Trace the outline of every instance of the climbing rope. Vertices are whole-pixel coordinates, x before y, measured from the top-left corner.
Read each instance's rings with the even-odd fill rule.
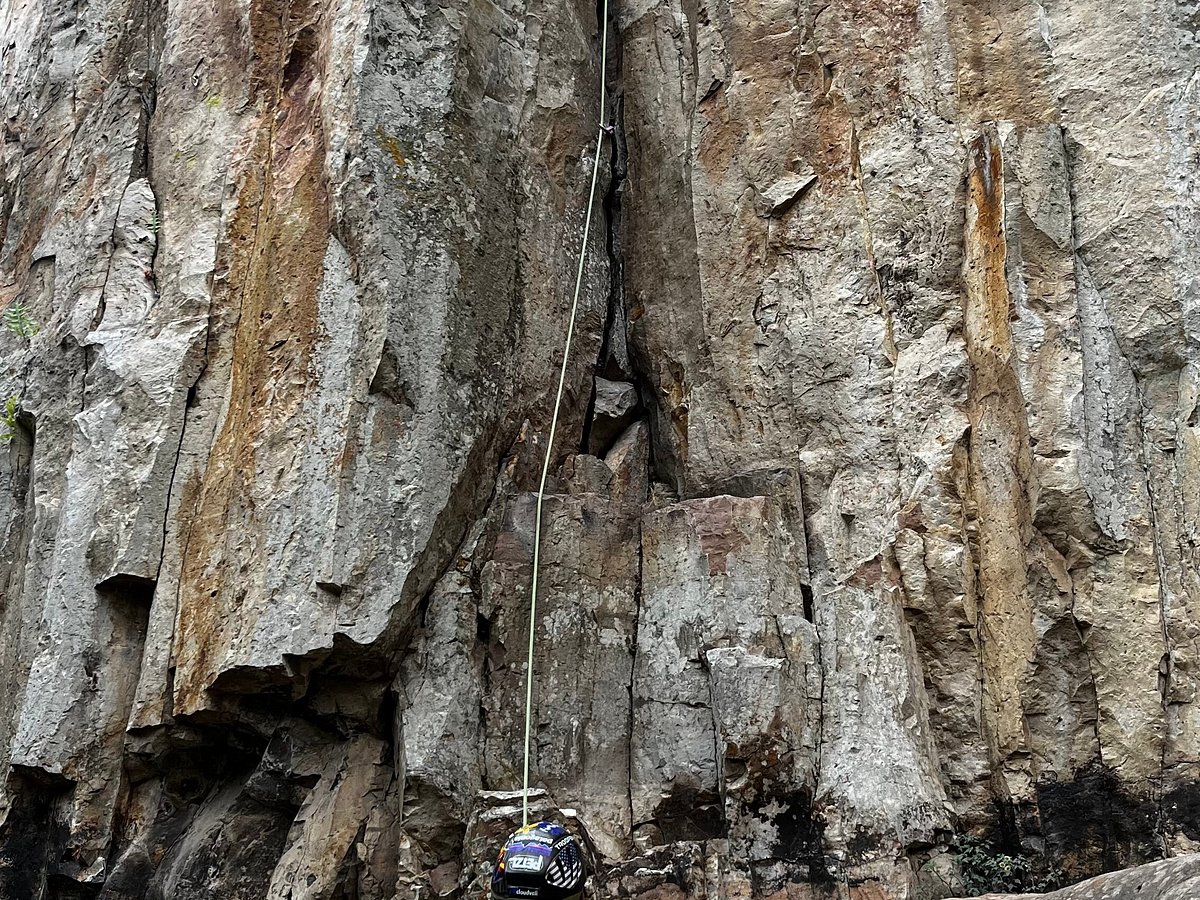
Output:
[[[608,19],[608,0],[602,0],[602,34],[599,101],[600,119],[592,168],[590,188],[582,241],[580,246],[575,284],[557,390],[536,501],[526,676],[522,810],[522,826],[528,826],[528,810],[532,701],[538,582],[544,492],[551,461],[582,285],[591,223],[593,215],[603,141],[607,129],[605,123]]]

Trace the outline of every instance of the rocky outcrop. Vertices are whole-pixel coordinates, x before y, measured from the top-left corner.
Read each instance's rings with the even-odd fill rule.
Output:
[[[603,897],[928,898],[958,893],[969,847],[1017,860],[1042,883],[1064,883],[1200,848],[1200,491],[1196,23],[1178,3],[853,0],[842,4],[645,0],[610,4],[609,103],[599,109],[600,7],[522,0],[259,0],[212,2],[13,0],[0,13],[5,123],[0,184],[0,308],[26,310],[37,333],[0,332],[0,408],[14,400],[0,474],[0,898],[336,900],[465,896],[479,888],[520,786],[525,643],[536,490],[583,227],[596,121],[610,123],[545,514],[534,730],[537,809],[562,814],[586,835]],[[1163,897],[1189,895],[1190,863],[1162,865]]]

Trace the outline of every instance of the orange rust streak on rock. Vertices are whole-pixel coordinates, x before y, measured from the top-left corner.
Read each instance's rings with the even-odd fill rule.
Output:
[[[214,298],[237,323],[233,343],[227,416],[212,449],[200,492],[181,579],[177,642],[176,711],[189,713],[205,706],[204,691],[218,676],[231,640],[228,630],[242,620],[237,607],[247,587],[240,582],[263,529],[255,517],[256,471],[260,454],[266,454],[287,435],[287,425],[307,395],[311,354],[320,337],[317,301],[328,234],[329,198],[324,168],[325,144],[321,126],[320,70],[282,84],[284,54],[278,54],[274,76],[279,92],[276,104],[264,105],[245,171],[238,206],[226,236],[231,276],[227,295]],[[318,67],[320,54],[315,52],[305,64]],[[268,59],[271,54],[260,50],[255,59]]]
[[[991,352],[1007,359],[1011,353],[1010,300],[1005,272],[1007,256],[1004,228],[1003,160],[998,138],[990,131],[977,137],[970,146],[968,189],[973,216],[968,218],[968,285],[974,284],[978,303],[969,303],[967,327],[967,339],[975,350]],[[994,375],[989,366],[982,374]]]
[[[1027,549],[1033,534],[1028,490],[1032,465],[1023,397],[1012,363],[1011,300],[1006,279],[1005,208],[1003,150],[995,129],[989,126],[969,145],[967,181],[968,203],[964,241],[964,308],[966,345],[971,374],[969,475],[978,529],[976,546],[981,592],[985,718],[994,753],[1003,761],[1004,788],[1012,800],[1026,799],[1032,790],[1023,707],[1024,674],[1035,647]]]

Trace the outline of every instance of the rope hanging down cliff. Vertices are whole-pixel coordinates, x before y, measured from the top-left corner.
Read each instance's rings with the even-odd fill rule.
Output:
[[[528,825],[528,805],[533,681],[538,581],[544,492],[552,457],[564,386],[581,292],[591,225],[593,215],[604,136],[609,130],[605,123],[608,27],[609,0],[602,0],[602,25],[599,103],[600,118],[591,174],[590,188],[567,332],[550,427],[536,501],[526,676],[522,805],[522,825]]]

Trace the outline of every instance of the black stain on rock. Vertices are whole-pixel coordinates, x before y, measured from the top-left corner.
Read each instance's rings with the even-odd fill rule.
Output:
[[[1162,804],[1164,824],[1167,828],[1177,829],[1191,841],[1200,841],[1200,784],[1191,783],[1179,786],[1165,795]]]
[[[796,873],[810,883],[821,884],[832,882],[833,878],[824,855],[824,821],[814,808],[811,796],[806,792],[799,792],[778,800],[784,805],[784,811],[777,816],[774,821],[778,837],[774,850],[779,859],[802,866],[804,871]]]
[[[1059,863],[1069,878],[1078,879],[1161,858],[1163,854],[1158,803],[1155,799],[1134,797],[1112,771],[1099,765],[1080,771],[1072,781],[1040,784],[1037,789],[1038,811],[1048,856]]]
[[[718,797],[709,792],[701,791],[687,785],[675,785],[670,795],[657,806],[654,813],[654,822],[660,829],[665,840],[670,842],[682,841],[706,840],[722,837],[725,830],[725,824]]]
[[[37,898],[45,895],[49,873],[62,863],[69,834],[67,826],[67,814],[74,788],[70,781],[34,770],[27,773],[17,771],[9,777],[8,790],[11,800],[11,808],[0,831],[0,896],[8,898]]]

